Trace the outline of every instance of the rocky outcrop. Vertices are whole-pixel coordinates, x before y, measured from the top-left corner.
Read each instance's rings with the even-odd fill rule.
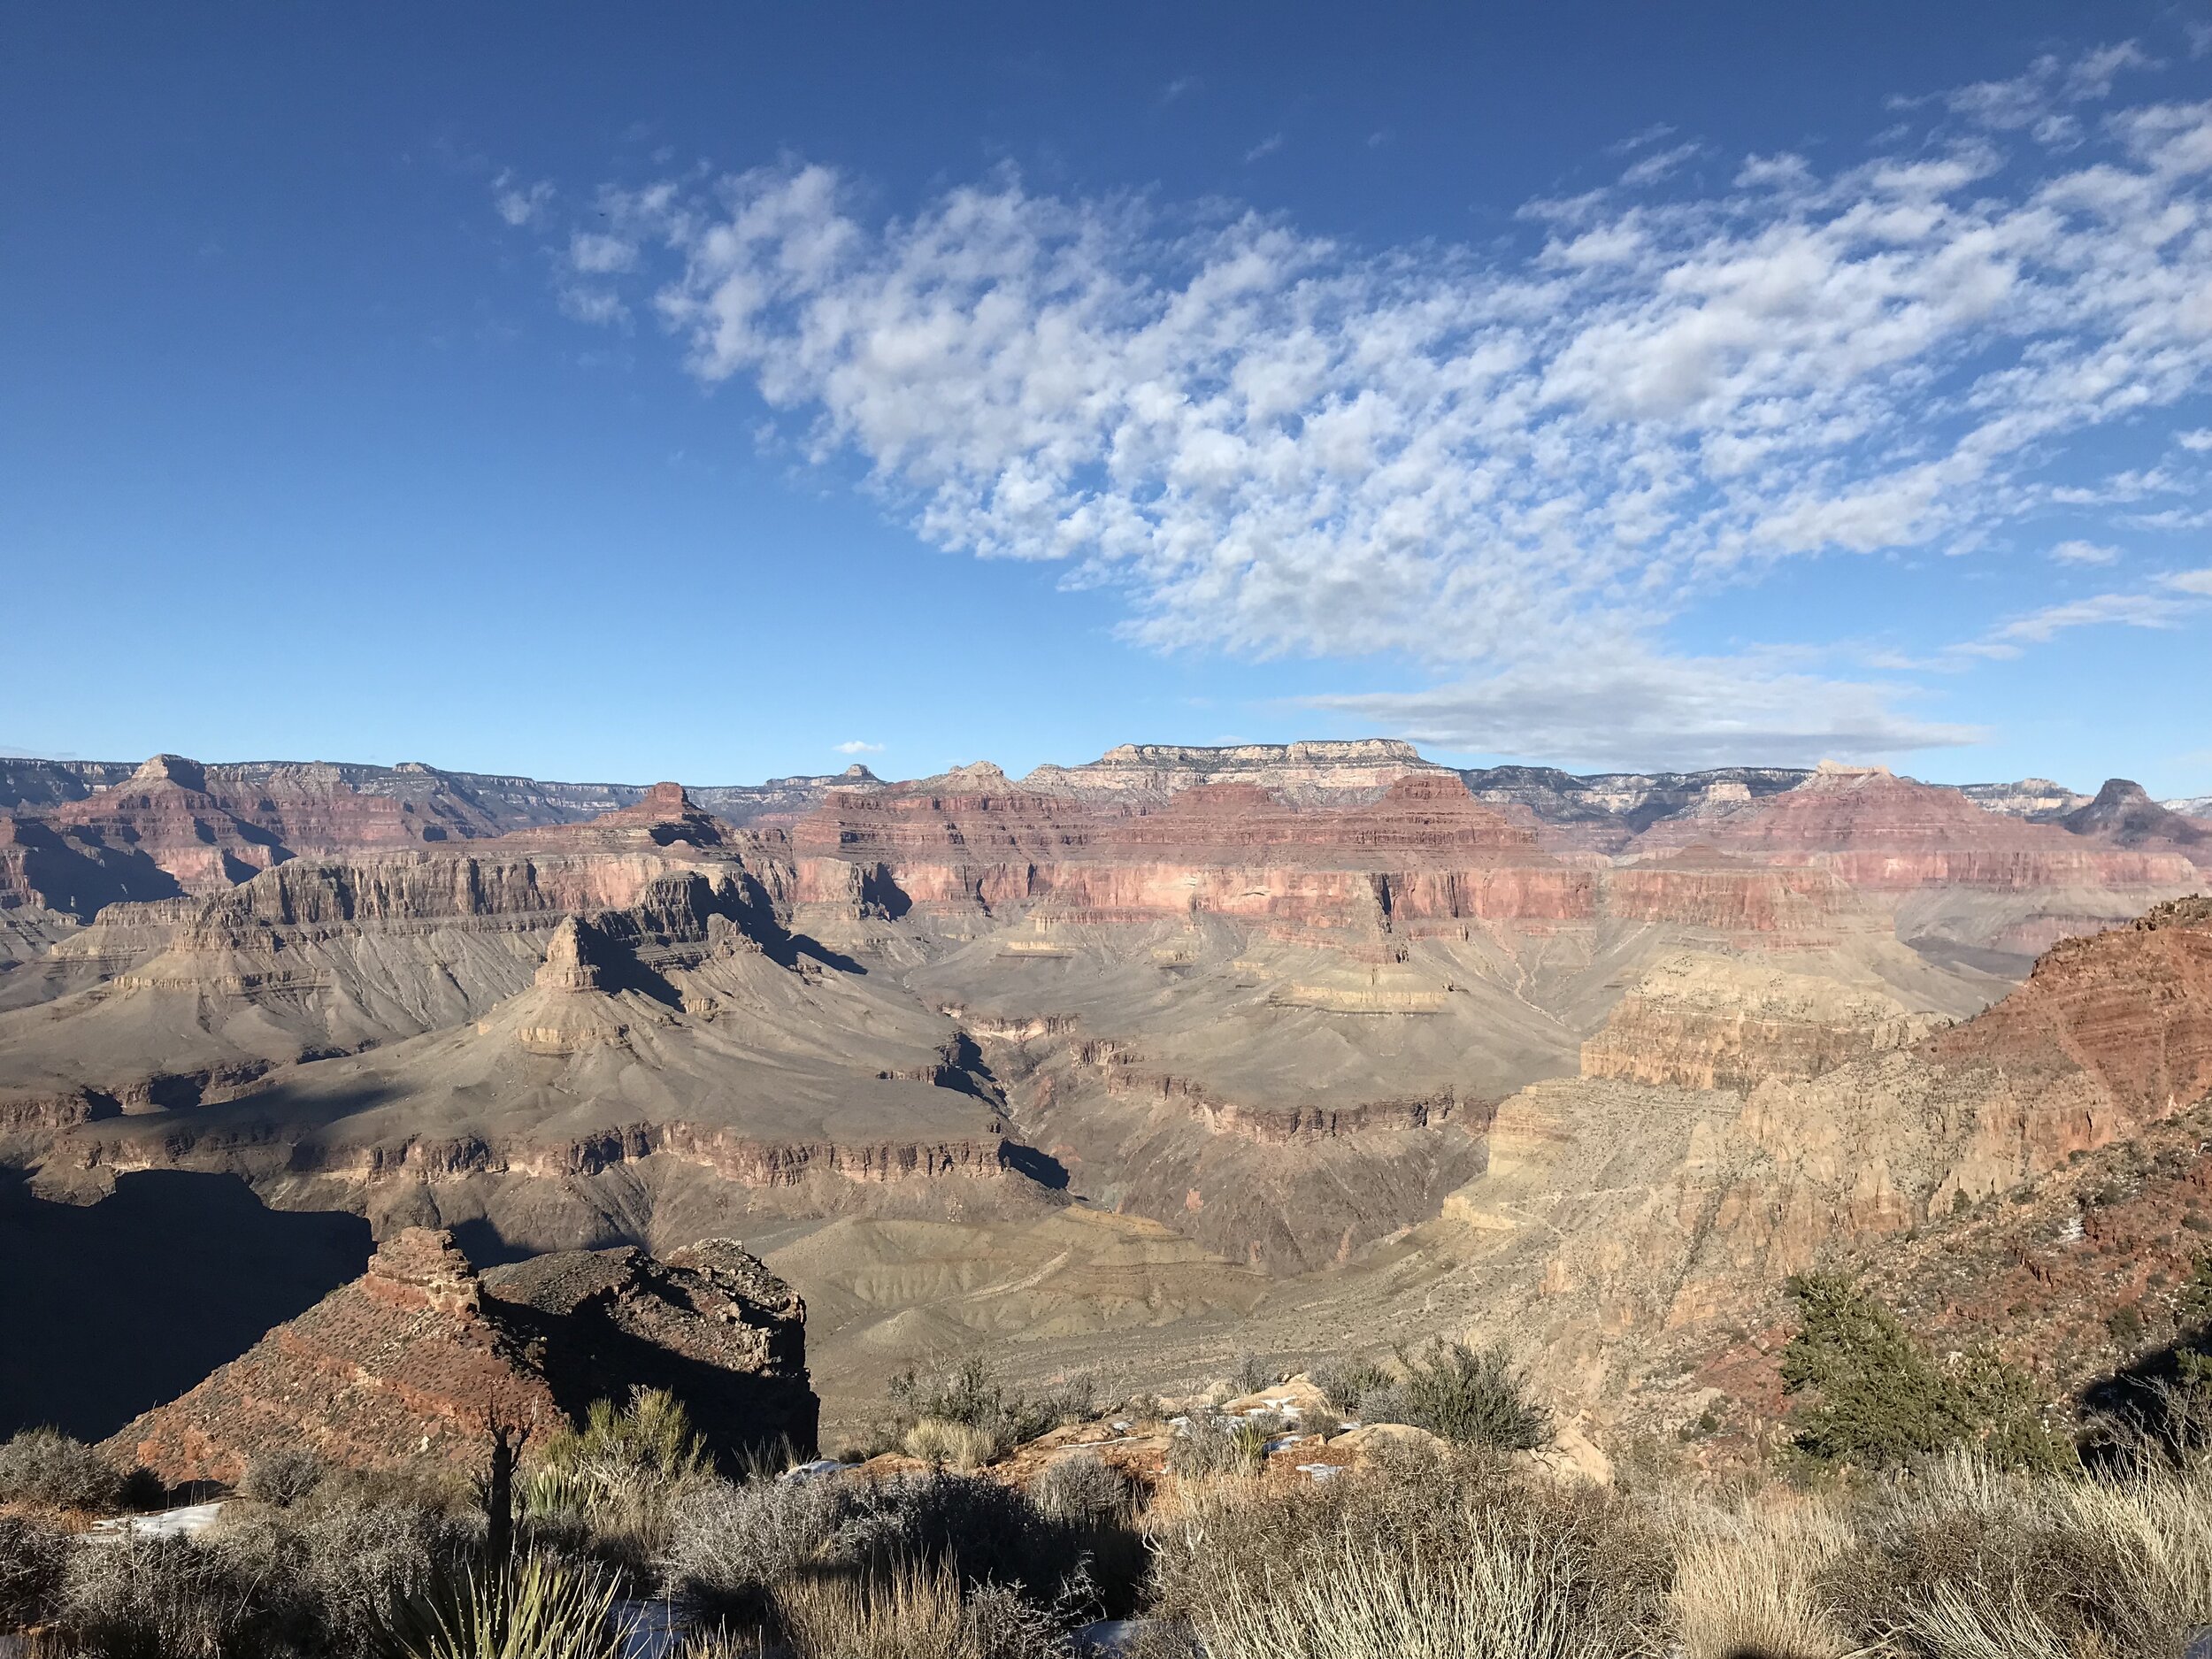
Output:
[[[81,826],[52,824],[42,818],[0,812],[0,910],[37,908],[85,921],[109,904],[163,900],[182,891],[174,877],[139,848],[109,848],[96,833]]]
[[[491,1422],[512,1424],[542,1436],[565,1418],[526,1338],[485,1313],[477,1274],[446,1234],[411,1228],[386,1241],[360,1278],[266,1336],[177,1400],[140,1416],[105,1443],[119,1460],[144,1466],[169,1483],[238,1481],[257,1459],[278,1450],[306,1449],[336,1466],[361,1469],[471,1470],[483,1458]]]
[[[794,1290],[737,1243],[718,1238],[680,1248],[658,1259],[635,1248],[556,1253],[493,1269],[484,1276],[483,1293],[495,1319],[513,1329],[531,1333],[541,1348],[543,1373],[563,1410],[578,1417],[597,1399],[621,1400],[634,1387],[665,1388],[680,1399],[713,1449],[726,1456],[749,1448],[785,1448],[804,1458],[815,1451],[818,1409],[807,1369],[804,1303]]]
[[[1695,1089],[1750,1090],[1766,1079],[1804,1080],[1921,1039],[1935,1022],[1877,991],[1847,988],[1827,978],[1781,972],[1760,964],[1687,954],[1661,964],[1630,989],[1581,1052],[1582,1075]]]
[[[270,1451],[304,1449],[337,1466],[364,1470],[477,1471],[495,1423],[526,1428],[535,1439],[582,1415],[595,1398],[624,1399],[633,1386],[667,1386],[679,1396],[713,1449],[726,1458],[783,1440],[810,1454],[816,1409],[805,1368],[803,1303],[757,1260],[726,1240],[705,1241],[657,1262],[636,1250],[567,1255],[509,1267],[482,1281],[445,1233],[408,1228],[384,1240],[362,1277],[276,1329],[179,1399],[144,1414],[111,1437],[104,1448],[170,1482],[234,1482]]]
[[[2026,983],[1979,1018],[1930,1040],[1929,1056],[1944,1064],[2001,1069],[2018,1090],[2051,1089],[2077,1078],[2089,1084],[2112,1117],[2139,1122],[2187,1108],[2212,1093],[2212,899],[2198,896],[2159,904],[2129,926],[2061,942],[2039,959]]]

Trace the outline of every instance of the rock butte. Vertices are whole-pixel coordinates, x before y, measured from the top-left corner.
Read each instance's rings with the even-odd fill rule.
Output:
[[[1527,767],[1463,774],[1376,741],[1210,749],[1133,744],[1015,781],[985,762],[910,783],[853,772],[737,788],[555,784],[413,767],[0,762],[0,1148],[48,1194],[94,1199],[121,1172],[169,1167],[240,1174],[271,1202],[365,1213],[382,1236],[461,1225],[509,1254],[755,1238],[823,1310],[836,1403],[914,1351],[1007,1338],[1036,1364],[1198,1351],[1228,1327],[1304,1348],[1418,1338],[1434,1320],[1521,1332],[1563,1376],[1598,1379],[1844,1240],[1882,1238],[2183,1110],[2210,1084],[2186,1018],[2204,993],[2191,911],[2143,911],[2203,887],[2212,832],[2116,780],[2093,799],[2039,780],[1961,792],[1858,767],[1578,777]]]

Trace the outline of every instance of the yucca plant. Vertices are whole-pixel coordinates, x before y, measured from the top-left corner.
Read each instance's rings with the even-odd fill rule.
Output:
[[[610,1623],[617,1590],[611,1579],[595,1568],[532,1555],[506,1565],[468,1574],[456,1594],[444,1598],[419,1598],[410,1604],[403,1621],[409,1633],[402,1638],[402,1651],[411,1659],[622,1659],[624,1642]]]
[[[565,1430],[548,1442],[522,1492],[522,1512],[534,1520],[580,1519],[605,1539],[628,1539],[643,1557],[664,1545],[667,1509],[675,1494],[710,1471],[703,1440],[693,1431],[683,1406],[667,1391],[640,1389],[621,1410],[604,1399],[592,1404],[582,1429]]]

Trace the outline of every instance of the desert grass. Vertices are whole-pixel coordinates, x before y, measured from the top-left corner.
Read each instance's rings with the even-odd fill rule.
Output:
[[[1867,1651],[1838,1615],[1824,1578],[1855,1539],[1849,1517],[1837,1501],[1784,1493],[1762,1494],[1727,1507],[1693,1500],[1677,1508],[1669,1529],[1677,1542],[1669,1609],[1684,1659],[1739,1659],[1745,1655],[1770,1655],[1773,1659],[1844,1659]]]
[[[1855,1541],[1830,1571],[1840,1602],[1887,1651],[1915,1659],[2027,1659],[2058,1652],[2080,1659],[2153,1659],[2178,1653],[2193,1632],[2212,1622],[2212,1467],[2139,1467],[2121,1476],[2037,1479],[1955,1453],[1883,1488],[1870,1499],[1857,1520]]]
[[[1200,1632],[1210,1659],[1611,1659],[1616,1651],[1575,1610],[1573,1560],[1563,1547],[1531,1539],[1484,1539],[1455,1553],[1401,1552],[1343,1538],[1318,1558],[1271,1564],[1255,1579],[1233,1578]]]
[[[926,1417],[904,1432],[901,1446],[907,1455],[937,1468],[949,1468],[965,1474],[985,1467],[1010,1450],[1011,1441],[1002,1429]]]

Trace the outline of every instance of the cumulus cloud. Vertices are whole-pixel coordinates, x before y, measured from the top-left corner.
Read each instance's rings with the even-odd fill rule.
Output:
[[[1668,658],[1655,641],[1701,597],[1786,558],[1985,545],[2074,489],[2118,500],[2121,484],[2065,484],[2069,443],[2212,388],[2212,104],[2149,104],[2106,114],[2062,157],[2034,147],[2020,111],[2101,98],[2140,55],[2119,47],[1955,97],[1973,136],[1896,137],[1866,161],[1824,173],[1796,155],[1744,158],[1718,194],[1670,196],[1629,184],[1526,208],[1525,254],[1436,245],[1363,250],[1256,212],[1038,193],[1002,173],[887,218],[833,169],[800,164],[604,192],[611,245],[572,243],[572,281],[615,319],[623,291],[672,329],[700,380],[751,384],[813,457],[854,458],[929,542],[987,557],[1064,561],[1071,582],[1118,587],[1130,606],[1127,636],[1155,648],[1412,659],[1448,689],[1356,704],[1372,718],[1489,731],[1502,752],[1539,753],[1543,743],[1486,725],[1486,687],[1555,687],[1528,716],[1571,752],[1567,712],[1620,723],[1624,708],[1580,695],[1593,652],[1626,653],[1674,689],[1659,705],[1732,741],[1845,750],[1956,740],[1955,731],[1889,713],[1895,687],[1763,672],[1753,657]]]
[[[837,743],[834,747],[836,752],[849,756],[855,756],[882,752],[885,747],[882,743],[855,740]]]

